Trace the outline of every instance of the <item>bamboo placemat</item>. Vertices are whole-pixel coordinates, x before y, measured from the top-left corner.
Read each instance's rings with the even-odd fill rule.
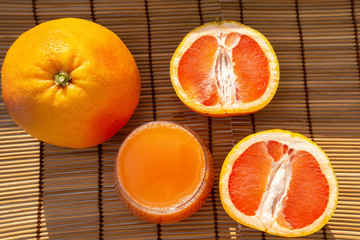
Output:
[[[141,0],[132,1],[112,0],[64,0],[58,1],[36,0],[0,0],[0,61],[1,65],[9,47],[21,33],[42,22],[63,17],[78,17],[94,21],[112,30],[124,41],[135,57],[142,77],[141,100],[135,113],[126,126],[108,141],[96,147],[77,150],[57,147],[34,139],[17,126],[10,118],[0,97],[0,239],[259,239],[283,239],[236,224],[224,211],[219,198],[218,179],[223,160],[234,144],[251,133],[267,129],[280,128],[302,133],[319,144],[329,156],[338,179],[340,191],[337,210],[327,225],[319,231],[302,239],[360,239],[360,54],[359,45],[360,1],[280,0],[273,1],[259,0],[222,1],[212,0],[185,0],[181,1]],[[184,36],[192,29],[217,18],[239,21],[260,31],[271,41],[280,62],[281,76],[280,84],[274,99],[265,109],[251,115],[223,118],[211,118],[202,116],[187,109],[176,96],[169,79],[169,64],[173,53]],[[177,224],[157,225],[147,223],[131,215],[121,203],[114,190],[112,177],[115,157],[121,142],[136,126],[154,120],[172,120],[186,125],[201,135],[213,152],[216,172],[214,189],[204,206],[193,216]]]

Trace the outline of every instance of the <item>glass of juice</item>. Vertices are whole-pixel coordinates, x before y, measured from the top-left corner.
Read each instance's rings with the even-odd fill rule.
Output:
[[[183,220],[191,215],[195,212],[203,205],[212,189],[214,178],[213,162],[211,154],[199,136],[191,130],[179,124],[168,121],[154,121],[142,125],[136,129],[125,139],[120,148],[117,156],[115,173],[116,189],[121,199],[133,214],[147,221],[154,223],[171,223]]]

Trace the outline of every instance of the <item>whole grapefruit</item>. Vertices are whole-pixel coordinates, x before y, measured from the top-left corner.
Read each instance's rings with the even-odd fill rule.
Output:
[[[46,142],[60,146],[76,148],[90,147],[102,143],[110,138],[125,125],[135,110],[139,100],[141,81],[136,63],[131,53],[118,36],[108,29],[96,23],[85,20],[73,18],[64,18],[46,22],[38,25],[24,33],[12,44],[7,53],[3,64],[1,76],[3,100],[10,115],[17,124],[34,137]]]

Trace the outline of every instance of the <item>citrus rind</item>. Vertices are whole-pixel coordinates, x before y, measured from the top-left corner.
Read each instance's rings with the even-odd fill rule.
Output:
[[[170,75],[173,86],[177,95],[184,104],[190,109],[201,114],[208,116],[218,116],[216,117],[247,114],[255,112],[265,107],[271,100],[274,96],[278,86],[279,80],[279,64],[275,53],[270,43],[266,38],[266,37],[259,32],[243,24],[233,21],[221,21],[217,22],[213,22],[205,24],[193,30],[186,35],[176,50],[171,60],[170,67]],[[179,63],[184,53],[188,50],[192,43],[201,37],[207,35],[214,35],[221,33],[228,33],[235,32],[249,36],[257,42],[263,51],[269,62],[269,66],[270,76],[269,83],[265,92],[260,98],[254,101],[246,103],[218,104],[211,106],[206,106],[189,96],[182,88],[178,78],[178,69]]]
[[[219,185],[221,202],[225,210],[233,219],[242,224],[271,234],[287,237],[296,237],[308,235],[317,231],[323,227],[326,224],[333,214],[336,208],[338,196],[338,185],[334,171],[328,158],[324,151],[315,143],[301,134],[294,133],[278,129],[255,133],[245,138],[241,141],[230,151],[223,164],[221,171]],[[232,167],[240,155],[249,147],[254,143],[269,140],[273,140],[285,144],[297,150],[303,150],[308,152],[314,156],[318,162],[320,167],[328,182],[329,186],[329,200],[326,209],[320,217],[311,224],[305,227],[297,229],[291,229],[283,227],[277,224],[268,229],[266,229],[260,220],[242,213],[237,209],[231,200],[228,188],[228,183],[230,175],[232,171]]]

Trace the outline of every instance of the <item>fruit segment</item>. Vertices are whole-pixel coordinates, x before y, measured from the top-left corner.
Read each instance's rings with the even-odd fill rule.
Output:
[[[232,172],[229,179],[229,191],[231,199],[235,206],[243,213],[250,216],[254,216],[258,208],[261,200],[266,188],[268,180],[272,167],[273,161],[267,150],[267,146],[265,142],[260,142],[252,145],[237,159],[233,166]]]
[[[234,163],[231,174],[229,178],[229,192],[231,200],[237,209],[245,215],[258,217],[266,229],[271,228],[275,222],[284,227],[295,229],[304,227],[312,223],[321,216],[325,210],[328,203],[329,195],[329,185],[316,160],[310,153],[290,148],[285,144],[271,140],[254,143],[243,152]]]
[[[255,101],[263,95],[269,83],[270,72],[267,58],[257,42],[248,36],[232,32],[230,33],[221,33],[214,36],[206,35],[199,38],[192,44],[182,57],[179,64],[178,73],[179,82],[186,93],[198,101],[207,106],[213,106],[217,104],[226,105],[240,102],[245,103]]]
[[[291,163],[292,175],[290,184],[282,212],[287,222],[295,229],[304,227],[310,224],[315,220],[318,219],[325,210],[328,203],[329,195],[329,185],[316,160],[310,153],[303,151],[299,151],[292,155]]]
[[[232,53],[234,65],[234,72],[237,77],[236,81],[238,85],[237,95],[240,101],[245,103],[254,101],[260,98],[264,93],[269,83],[270,72],[269,69],[268,60],[264,53],[256,41],[249,37],[245,35],[239,36],[240,40],[238,45],[232,49]]]
[[[212,72],[218,45],[216,38],[211,36],[203,36],[195,41],[190,48],[186,51],[181,60],[179,64],[179,68],[178,72],[179,76],[179,80],[185,92],[197,100],[208,106],[215,105],[218,101],[218,96],[217,89]]]

